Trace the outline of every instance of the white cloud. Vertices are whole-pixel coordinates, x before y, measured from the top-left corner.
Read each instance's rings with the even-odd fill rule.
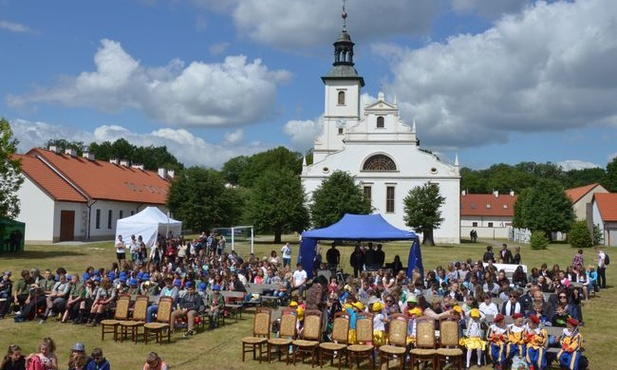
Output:
[[[221,42],[223,43],[219,43],[211,45],[208,49],[211,55],[219,55],[225,53],[228,48],[229,48],[230,44],[231,43],[225,42]]]
[[[241,129],[234,130],[236,131],[226,133],[225,136],[225,143],[228,144],[234,145],[239,143],[243,140],[244,136],[244,131]]]
[[[304,47],[308,46],[323,45],[324,40],[329,40],[341,30],[342,23],[340,3],[329,0],[261,0],[259,1],[240,1],[232,14],[237,27],[252,39],[261,43],[284,49],[295,49],[299,46]],[[351,35],[363,39],[380,37],[386,35],[416,35],[424,33],[429,29],[439,10],[441,1],[429,0],[383,0],[379,1],[368,1],[361,4],[347,3],[348,23]]]
[[[322,126],[321,117],[314,120],[291,120],[285,124],[284,129],[285,134],[289,136],[294,149],[301,152],[304,152],[313,147],[314,139],[322,132]]]
[[[29,32],[30,30],[28,27],[20,23],[12,22],[8,21],[0,20],[0,29],[4,29],[9,31],[18,33],[23,32]]]
[[[565,171],[578,170],[596,168],[600,168],[600,166],[594,163],[578,160],[567,160],[559,162],[555,164],[562,167],[561,168]]]
[[[201,138],[194,135],[186,129],[180,129],[164,128],[147,133],[135,132],[118,125],[105,125],[98,127],[92,132],[75,129],[60,125],[22,120],[12,120],[11,126],[15,138],[19,140],[19,152],[23,153],[34,147],[40,147],[51,139],[64,139],[70,141],[83,141],[86,145],[92,142],[101,143],[105,141],[113,142],[121,138],[125,139],[131,144],[144,147],[151,146],[166,146],[168,151],[187,167],[195,165],[219,168],[228,160],[239,155],[251,155],[271,148],[258,142],[246,143],[242,141],[242,134],[236,133],[236,141],[227,141],[221,144],[207,142]],[[210,153],[216,153],[216,155],[206,155]]]
[[[374,51],[386,56],[392,63],[393,82],[388,91],[396,91],[403,117],[417,120],[419,137],[424,144],[441,144],[436,150],[470,147],[508,141],[508,132],[542,132],[607,125],[611,123],[617,113],[617,76],[614,72],[614,62],[617,58],[617,21],[617,2],[606,0],[589,0],[574,2],[538,3],[517,15],[504,16],[490,29],[479,35],[461,35],[451,38],[445,43],[434,43],[417,50],[398,48],[391,45],[375,45]]]
[[[148,117],[167,124],[182,126],[231,126],[257,123],[269,117],[275,103],[277,86],[290,79],[291,74],[284,70],[271,71],[258,59],[248,63],[246,56],[229,56],[221,63],[192,62],[186,68],[181,60],[172,60],[167,66],[151,68],[143,66],[123,49],[119,42],[104,39],[95,55],[96,72],[83,72],[76,77],[65,77],[56,86],[39,89],[33,93],[21,96],[9,96],[8,103],[16,107],[38,102],[52,102],[74,107],[91,107],[106,112],[115,112],[132,108],[141,110]]]
[[[492,17],[499,16],[505,13],[517,12],[536,0],[501,0],[497,1],[493,0],[451,0],[451,6],[454,11],[458,13],[476,13],[488,17]]]

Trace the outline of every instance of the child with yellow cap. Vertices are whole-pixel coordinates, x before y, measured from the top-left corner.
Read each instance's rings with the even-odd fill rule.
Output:
[[[350,317],[349,327],[348,340],[348,344],[356,344],[356,331],[357,313],[364,311],[364,306],[361,301],[356,301],[350,304],[345,304],[344,307]]]
[[[384,311],[385,306],[380,300],[372,304],[373,320],[373,344],[376,349],[385,344],[386,342],[385,325],[387,321],[387,314],[384,314],[385,310]]]
[[[467,324],[466,337],[461,339],[461,345],[467,348],[466,361],[466,368],[470,368],[471,357],[474,350],[476,350],[477,356],[477,364],[479,368],[482,364],[481,362],[483,355],[483,353],[486,349],[486,341],[482,340],[483,335],[480,320],[481,314],[478,308],[472,308],[469,313],[470,318]]]
[[[423,316],[423,310],[419,307],[415,307],[408,310],[408,314],[409,318],[408,321],[407,344],[411,345],[415,344],[416,336],[416,318]]]

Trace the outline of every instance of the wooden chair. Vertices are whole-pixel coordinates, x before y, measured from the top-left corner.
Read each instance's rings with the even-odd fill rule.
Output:
[[[331,360],[331,367],[333,365],[335,354],[338,356],[338,369],[341,369],[343,357],[346,357],[346,352],[349,335],[350,319],[348,312],[339,311],[334,314],[332,333],[332,342],[324,342],[319,344],[319,351],[320,367],[323,367],[324,356],[330,356]]]
[[[422,316],[416,319],[416,338],[415,347],[410,350],[411,369],[415,368],[416,364],[426,363],[431,362],[432,364],[432,369],[435,370],[437,361],[437,340],[435,334],[435,320],[431,317]]]
[[[171,342],[171,315],[173,308],[173,303],[174,301],[172,297],[164,296],[159,297],[156,321],[147,323],[144,324],[144,339],[146,346],[150,336],[154,334],[155,338],[155,341],[162,345],[163,342],[163,336],[166,331],[167,335],[167,341]]]
[[[293,362],[295,366],[298,357],[301,356],[303,363],[306,354],[311,354],[311,365],[314,367],[317,349],[321,340],[322,330],[322,312],[318,310],[306,310],[305,313],[304,325],[302,333],[302,339],[297,339],[292,342],[293,348]]]
[[[101,328],[101,340],[104,340],[105,334],[109,334],[113,333],[114,341],[117,341],[118,337],[118,327],[120,322],[128,319],[130,300],[130,295],[121,295],[117,300],[116,307],[113,319],[105,319],[100,322]]]
[[[278,360],[281,361],[281,353],[286,354],[286,364],[291,363],[291,357],[288,348],[296,338],[297,332],[297,311],[292,308],[284,308],[281,313],[280,329],[278,338],[271,338],[267,340],[268,352],[268,362],[271,362],[272,350],[278,352]]]
[[[370,313],[363,312],[358,315],[356,325],[356,337],[358,344],[354,344],[348,345],[347,350],[350,369],[353,370],[353,366],[354,358],[357,362],[357,366],[360,367],[360,361],[364,358],[368,359],[369,363],[370,369],[374,369],[374,346],[366,343],[371,343],[373,340],[373,315]]]
[[[267,343],[270,338],[271,312],[272,314],[271,308],[261,307],[257,307],[255,313],[253,324],[253,336],[249,337],[242,337],[242,361],[245,362],[245,354],[248,352],[252,352],[254,361],[256,358],[256,353],[259,348],[259,362],[262,363],[263,352],[263,348]]]
[[[392,314],[390,317],[389,329],[387,338],[388,344],[384,345],[379,348],[380,366],[383,366],[385,360],[386,366],[389,370],[389,363],[390,359],[398,358],[401,370],[404,370],[408,322],[408,318],[401,314]]]
[[[445,364],[447,360],[453,361],[459,370],[463,369],[463,361],[464,353],[459,344],[460,339],[459,336],[459,317],[454,315],[453,314],[440,318],[439,328],[440,326],[440,335],[439,346],[437,350],[437,359],[439,367],[443,369],[443,364]]]
[[[143,327],[145,324],[147,314],[147,310],[149,303],[149,296],[141,295],[136,298],[133,311],[133,315],[132,320],[121,321],[119,324],[120,328],[120,337],[122,341],[128,337],[129,331],[133,342],[137,342],[139,333],[139,328]]]

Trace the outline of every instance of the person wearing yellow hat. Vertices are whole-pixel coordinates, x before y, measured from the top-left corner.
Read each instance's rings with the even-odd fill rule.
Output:
[[[536,315],[532,314],[528,316],[526,334],[525,333],[527,344],[527,350],[525,358],[530,370],[543,370],[547,367],[546,350],[548,339],[548,334],[546,330],[539,327],[540,320]]]
[[[579,369],[579,364],[581,356],[581,350],[583,343],[583,338],[578,329],[579,321],[573,318],[568,318],[566,321],[566,327],[563,332],[563,335],[560,340],[561,348],[557,355],[560,367],[563,369],[575,370]]]
[[[505,357],[506,353],[505,345],[506,345],[507,328],[505,324],[504,315],[500,314],[497,314],[494,319],[494,323],[490,326],[487,334],[487,338],[489,342],[489,354],[495,368],[500,370],[503,369],[506,361]]]
[[[386,342],[385,325],[387,321],[387,317],[384,309],[385,305],[380,301],[376,301],[378,302],[373,303],[371,309],[373,313],[373,345],[376,349],[385,344]]]
[[[354,303],[344,305],[346,310],[349,315],[349,327],[348,340],[348,344],[356,344],[356,331],[357,313],[364,311],[364,305],[359,301],[352,302]]]
[[[483,336],[480,319],[481,319],[481,315],[480,310],[476,308],[472,308],[469,314],[470,318],[467,323],[467,329],[464,338],[461,339],[461,344],[467,349],[466,358],[467,369],[469,369],[473,352],[475,349],[477,356],[477,364],[480,368],[482,364],[483,353],[486,349],[486,341],[482,340]]]
[[[419,307],[415,307],[407,310],[408,317],[409,317],[408,321],[407,342],[408,345],[413,345],[416,340],[416,319],[422,316],[424,311]]]

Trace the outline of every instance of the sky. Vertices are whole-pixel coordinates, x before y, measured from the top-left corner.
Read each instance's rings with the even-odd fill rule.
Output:
[[[54,138],[90,143],[125,139],[137,146],[164,146],[184,164],[220,168],[228,159],[282,146],[305,154],[322,128],[320,118],[324,110],[324,86],[320,78],[328,73],[333,61],[333,45],[342,28],[342,0],[127,0],[81,1],[0,0],[0,116],[9,120],[21,154]],[[532,0],[348,0],[345,4],[347,29],[355,44],[354,65],[367,84],[362,91],[362,103],[371,103],[382,90],[388,101],[397,101],[401,119],[410,126],[414,120],[422,148],[436,153],[445,162],[453,164],[457,155],[461,166],[479,170],[498,163],[553,162],[566,169],[605,167],[617,153],[617,0],[536,1]]]

